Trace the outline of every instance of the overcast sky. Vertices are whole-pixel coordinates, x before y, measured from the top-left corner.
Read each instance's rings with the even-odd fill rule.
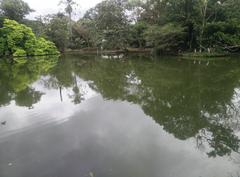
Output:
[[[44,15],[54,13],[61,11],[63,11],[63,7],[59,6],[59,4],[60,0],[23,0],[28,3],[31,8],[35,10],[35,12],[30,14],[27,18],[34,19],[34,17],[41,15]],[[76,0],[74,1],[78,3],[78,5],[75,10],[76,14],[75,13],[75,18],[76,18],[83,15],[85,11],[92,7],[93,7],[98,3],[102,1],[103,0]]]

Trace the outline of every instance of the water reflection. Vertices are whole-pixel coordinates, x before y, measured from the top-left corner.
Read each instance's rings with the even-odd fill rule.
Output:
[[[150,116],[157,122],[164,127],[167,132],[172,133],[177,139],[185,140],[195,136],[198,147],[207,146],[205,148],[210,150],[206,153],[212,157],[229,154],[233,151],[238,152],[239,148],[239,139],[235,134],[231,122],[234,122],[236,127],[238,123],[238,116],[239,104],[233,104],[233,98],[236,94],[235,90],[239,85],[239,75],[240,77],[239,63],[235,61],[230,61],[231,63],[226,66],[225,61],[219,62],[213,62],[207,65],[203,65],[193,66],[190,62],[162,61],[155,61],[151,62],[147,58],[140,61],[134,60],[120,62],[96,60],[88,63],[81,68],[79,67],[75,69],[76,73],[86,80],[94,80],[95,88],[105,99],[124,100],[140,105],[146,114]]]
[[[94,56],[86,56],[72,55],[63,57],[58,60],[29,60],[11,62],[4,60],[0,60],[0,119],[2,123],[6,121],[4,130],[0,128],[0,132],[6,137],[10,131],[20,130],[24,128],[36,128],[36,125],[48,125],[54,122],[60,123],[72,120],[59,127],[54,126],[46,130],[46,137],[49,132],[49,140],[43,139],[42,146],[47,149],[51,141],[65,137],[67,142],[59,142],[59,148],[54,156],[56,161],[65,153],[64,159],[68,162],[77,157],[84,159],[84,161],[75,160],[83,169],[79,169],[74,165],[67,167],[73,170],[72,175],[80,174],[85,175],[93,174],[97,171],[102,176],[119,176],[124,170],[124,176],[148,176],[159,176],[159,167],[154,164],[153,159],[162,165],[160,176],[171,176],[166,165],[172,166],[172,174],[183,176],[217,176],[226,175],[226,168],[236,172],[238,166],[238,161],[240,128],[239,119],[240,87],[239,83],[240,73],[240,62],[234,59],[226,61],[203,61],[197,64],[192,61],[169,59],[152,59],[142,56],[131,56],[117,60],[112,58],[107,60]],[[187,159],[182,166],[185,170],[189,166],[194,169],[180,174],[174,158]],[[32,152],[26,160],[40,158],[44,162],[51,160],[48,156],[40,157]],[[139,163],[138,150],[149,165],[141,170],[144,165]],[[204,163],[211,166],[212,170],[208,170],[204,173],[199,171]],[[90,152],[100,157],[93,163],[94,157],[88,157],[82,154],[89,154]],[[104,158],[109,160],[110,168],[106,169],[106,164],[99,165]],[[131,167],[134,162],[133,171],[126,171],[127,167],[121,162],[127,162]],[[232,166],[226,157],[234,158],[234,162],[237,166]],[[54,168],[41,176],[54,175]],[[54,164],[55,169],[63,169],[64,164]],[[138,149],[134,149],[136,144],[140,142],[142,137],[143,142]],[[219,173],[213,170],[226,165]],[[158,153],[170,162],[164,163]],[[191,154],[192,160],[183,156],[184,154]],[[38,136],[35,131],[33,137],[43,137],[41,132]],[[121,152],[122,145],[128,146]],[[26,142],[24,135],[18,135]],[[34,174],[34,170],[30,170],[29,174]],[[197,152],[206,154],[207,158]],[[200,160],[194,165],[190,163]],[[63,174],[70,173],[59,170]],[[36,147],[37,152],[42,151]],[[95,172],[90,169],[95,167]],[[54,152],[44,152],[50,154]],[[5,159],[9,158],[7,154]]]
[[[15,100],[17,106],[24,106],[30,108],[32,108],[35,103],[39,102],[43,93],[37,91],[30,85],[40,78],[40,76],[48,73],[48,71],[56,65],[56,59],[34,59],[30,60],[24,59],[19,59],[15,61],[8,59],[2,59],[0,62],[0,106],[4,106],[9,105],[12,100]]]

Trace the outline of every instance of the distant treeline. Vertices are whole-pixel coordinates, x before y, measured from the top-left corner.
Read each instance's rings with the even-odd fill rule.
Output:
[[[72,15],[78,1],[70,0],[61,1],[61,4],[65,6],[65,12],[61,12],[39,17],[34,20],[28,20],[24,17],[33,11],[27,4],[21,0],[2,0],[0,3],[1,19],[8,18],[24,24],[32,28],[37,36],[46,38],[54,42],[58,48],[62,51],[67,48],[71,49],[92,48],[111,49],[142,48],[152,48],[158,53],[173,53],[185,51],[194,52],[229,52],[233,53],[240,52],[240,0],[106,0],[101,2],[86,12],[83,17],[76,21],[72,20]]]

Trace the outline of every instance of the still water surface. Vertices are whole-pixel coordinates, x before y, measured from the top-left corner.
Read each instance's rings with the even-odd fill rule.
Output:
[[[0,60],[0,177],[240,177],[240,156],[239,152],[240,128],[240,59],[225,59],[217,61],[190,61],[177,58],[153,58],[142,56],[131,56],[121,59],[104,59],[96,56],[68,55],[58,59],[35,59],[11,61],[7,60]]]

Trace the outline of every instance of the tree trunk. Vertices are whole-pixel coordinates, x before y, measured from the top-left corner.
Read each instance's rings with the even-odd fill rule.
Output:
[[[202,0],[202,7],[199,8],[201,8],[200,11],[201,9],[202,19],[202,26],[201,26],[199,39],[200,51],[204,48],[202,42],[203,44],[203,40],[204,30],[206,26],[206,19],[208,4],[208,0]]]

